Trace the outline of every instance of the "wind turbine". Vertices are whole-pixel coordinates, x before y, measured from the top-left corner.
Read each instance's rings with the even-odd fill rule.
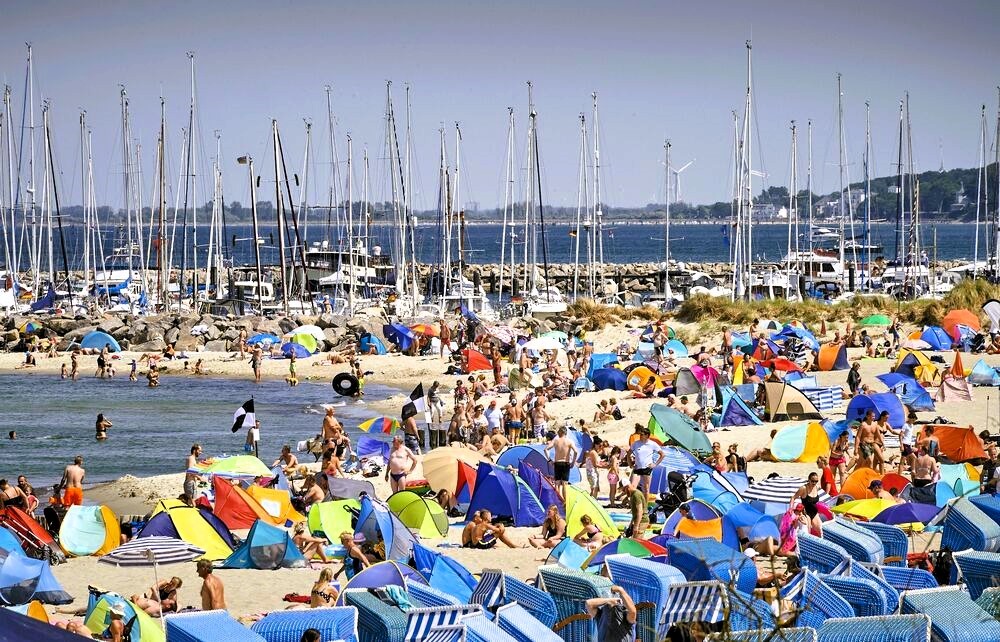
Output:
[[[696,159],[694,159],[679,168],[670,167],[670,169],[674,177],[674,202],[675,204],[680,201],[681,190],[680,187],[680,174],[694,163]]]

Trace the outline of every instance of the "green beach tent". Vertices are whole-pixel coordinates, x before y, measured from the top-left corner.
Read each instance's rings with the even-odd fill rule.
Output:
[[[674,443],[692,452],[711,452],[711,442],[707,436],[694,421],[679,411],[661,404],[653,404],[650,409],[651,416],[647,425],[654,436],[665,443],[669,442]]]
[[[584,490],[575,486],[566,485],[566,535],[572,537],[579,533],[583,528],[579,518],[587,514],[607,538],[613,539],[619,537],[620,533],[618,528],[611,516],[593,497]]]
[[[233,478],[238,477],[264,477],[271,478],[274,474],[263,461],[252,455],[237,455],[216,460],[204,469],[198,472],[205,475],[216,475]]]
[[[427,499],[412,491],[405,490],[394,493],[387,500],[387,504],[390,510],[397,515],[402,523],[423,538],[430,538],[443,537],[447,535],[449,525],[447,516],[443,508],[435,501]]]
[[[312,334],[304,333],[299,333],[294,335],[290,338],[290,342],[298,344],[303,346],[312,354],[316,353],[318,349],[318,345],[316,339]]]
[[[864,327],[891,326],[891,321],[887,315],[881,314],[873,314],[866,317],[859,322],[859,325]]]
[[[324,536],[333,543],[339,542],[340,535],[344,532],[355,533],[352,524],[352,514],[349,509],[360,510],[360,502],[354,499],[328,501],[314,504],[310,508],[308,515],[308,526],[311,533],[315,536]]]

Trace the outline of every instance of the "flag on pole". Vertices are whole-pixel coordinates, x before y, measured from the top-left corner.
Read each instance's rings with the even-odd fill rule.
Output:
[[[419,413],[426,411],[427,407],[422,383],[420,383],[414,389],[409,396],[409,401],[402,407],[401,416],[404,421],[409,418],[415,416]]]
[[[244,427],[253,428],[256,421],[254,407],[254,401],[252,398],[240,406],[234,413],[234,421],[231,432],[235,433]]]

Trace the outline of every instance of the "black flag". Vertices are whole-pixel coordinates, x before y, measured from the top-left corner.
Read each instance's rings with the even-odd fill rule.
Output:
[[[421,382],[414,388],[409,397],[410,400],[402,407],[401,415],[403,420],[416,416],[418,413],[426,411],[426,400]]]
[[[232,432],[234,433],[245,427],[253,428],[256,421],[255,417],[254,402],[252,398],[239,407],[234,414],[234,422],[232,428]]]

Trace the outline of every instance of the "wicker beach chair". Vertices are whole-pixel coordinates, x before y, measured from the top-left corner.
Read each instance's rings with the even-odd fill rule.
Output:
[[[668,631],[673,624],[700,622],[705,623],[718,623],[725,619],[728,608],[728,596],[724,585],[718,581],[699,581],[695,582],[677,583],[670,586],[665,607],[659,625],[659,630]]]
[[[925,614],[913,614],[911,615],[895,615],[880,617],[858,617],[845,619],[835,618],[826,620],[819,630],[819,640],[823,642],[931,642],[931,619]]]
[[[884,581],[898,591],[931,588],[936,588],[939,584],[932,574],[924,569],[894,566],[876,566],[869,570],[881,577]]]
[[[348,590],[344,592],[344,604],[357,608],[358,618],[358,636],[360,642],[403,642],[407,627],[407,618],[400,609],[385,603],[377,597],[365,590]]]
[[[513,602],[498,607],[495,616],[496,624],[519,642],[560,642],[562,638],[551,629],[540,622],[518,603]]]
[[[894,612],[898,609],[899,601],[899,592],[875,572],[865,565],[857,562],[852,561],[848,567],[844,574],[852,577],[866,580],[874,584],[879,591],[883,594],[886,604],[889,605],[890,613]]]
[[[610,555],[605,560],[605,566],[613,582],[624,588],[635,603],[638,609],[636,626],[638,642],[654,642],[662,638],[663,631],[658,634],[657,628],[660,614],[665,605],[669,588],[672,584],[686,582],[682,572],[670,565],[637,558],[630,555]]]
[[[982,642],[986,640],[1000,640],[1000,622],[974,602],[966,592],[957,587],[942,587],[935,589],[925,589],[904,592],[901,597],[901,612],[905,614],[922,613],[930,616],[933,639],[945,642]]]
[[[968,499],[964,498],[959,498],[948,505],[945,509],[944,524],[942,532],[941,548],[956,551],[966,550],[970,549],[982,552],[997,552],[1000,548],[1000,525]]]
[[[325,607],[302,610],[273,611],[253,624],[250,629],[269,642],[299,642],[303,631],[308,628],[314,628],[320,631],[323,640],[342,640],[346,642],[358,642],[358,609],[349,607]]]
[[[858,617],[877,616],[885,616],[895,611],[895,604],[890,605],[887,601],[885,595],[875,583],[869,580],[856,577],[825,575],[821,579],[849,603]]]
[[[590,618],[576,618],[572,617],[582,615],[587,616],[585,602],[590,598],[610,596],[611,581],[606,578],[554,565],[545,565],[538,569],[538,587],[551,594],[555,602],[557,616],[560,621],[555,628],[560,637],[567,642],[596,642],[596,626]]]
[[[1000,586],[1000,554],[975,551],[963,551],[953,553],[953,559],[958,570],[967,587],[973,600],[977,599],[988,588]]]
[[[734,590],[728,592],[729,611],[730,615],[729,626],[731,631],[761,630],[774,629],[777,624],[770,604],[749,594]]]
[[[495,569],[484,569],[470,599],[473,604],[480,604],[486,610],[504,604],[517,603],[521,606],[546,627],[551,629],[557,622],[556,604],[552,595],[512,576]]]
[[[671,565],[680,570],[689,581],[706,581],[717,580],[725,585],[750,594],[756,587],[758,573],[756,565],[746,556],[730,547],[710,538],[696,538],[694,539],[672,540],[666,544]]]
[[[832,541],[824,539],[808,534],[803,534],[798,536],[797,540],[800,565],[816,572],[823,573],[829,573],[842,567],[850,561],[850,556],[845,549]]]
[[[969,498],[970,502],[978,508],[992,520],[996,523],[1000,525],[1000,497],[987,494],[974,496]]]
[[[795,622],[796,626],[818,628],[826,619],[835,618],[845,618],[854,616],[854,610],[850,603],[823,581],[817,573],[804,569],[783,588],[781,594],[782,598],[794,602],[797,608],[798,612]]]
[[[984,590],[981,594],[975,601],[982,609],[989,613],[995,618],[1000,619],[1000,587],[992,587]]]
[[[517,638],[512,635],[500,627],[494,622],[487,618],[484,612],[480,611],[471,615],[465,616],[460,622],[464,626],[465,638],[468,642],[518,642]],[[429,640],[425,642],[435,642],[437,641]]]
[[[885,554],[882,542],[875,534],[846,520],[836,519],[823,524],[822,537],[842,547],[854,560],[872,564],[880,564],[884,562]]]
[[[168,638],[172,641],[185,642],[207,642],[227,640],[246,640],[250,642],[265,642],[264,638],[247,628],[237,621],[225,610],[212,610],[206,611],[174,614],[167,617],[165,623]]]
[[[442,637],[453,638],[457,632],[459,639],[464,632],[465,626],[462,621],[466,616],[481,613],[481,608],[477,605],[451,605],[447,606],[411,608],[405,612],[406,622],[406,629],[403,642],[423,642],[430,639],[437,639],[436,635],[443,631]]]
[[[883,565],[890,566],[906,567],[909,550],[909,541],[905,532],[897,526],[875,522],[856,522],[856,526],[868,531],[877,537],[882,543],[884,554]]]
[[[407,594],[416,602],[426,607],[433,607],[456,606],[462,603],[457,598],[432,587],[418,582],[410,582],[407,586]]]
[[[725,632],[713,633],[705,638],[706,642],[817,642],[818,638],[816,629],[809,627],[786,627],[778,630],[770,629],[763,629],[734,632]]]

